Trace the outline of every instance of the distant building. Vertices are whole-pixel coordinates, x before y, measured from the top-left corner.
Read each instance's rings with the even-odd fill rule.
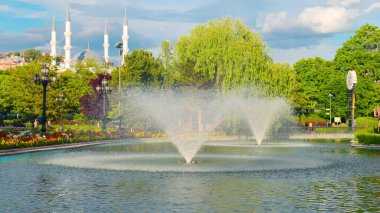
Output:
[[[23,57],[17,56],[8,56],[4,54],[0,54],[3,56],[6,56],[4,57],[0,57],[0,70],[4,70],[15,67],[20,66],[25,64],[25,61]]]
[[[65,30],[64,34],[65,42],[64,48],[65,54],[64,52],[63,63],[58,64],[58,72],[63,71],[67,69],[72,69],[75,64],[90,58],[94,59],[98,63],[105,63],[110,64],[109,57],[109,44],[108,25],[107,20],[105,24],[104,37],[103,49],[104,47],[104,54],[103,56],[91,51],[89,47],[85,50],[80,52],[73,57],[71,53],[72,48],[71,41],[72,34],[71,29],[71,25],[70,8],[68,4],[66,13]],[[57,65],[57,44],[56,31],[55,18],[53,18],[51,37],[50,45],[51,49],[50,55],[52,56],[52,64],[53,66]],[[123,56],[127,55],[129,50],[128,47],[128,41],[129,37],[128,35],[128,31],[127,10],[125,10],[125,14],[123,22],[123,29],[122,42],[123,40],[122,52]],[[121,62],[124,63],[124,60]]]
[[[98,63],[104,63],[105,61],[103,57],[97,53],[96,52],[92,52],[89,46],[89,44],[87,49],[80,52],[73,57],[73,62],[75,63],[85,61],[87,59],[93,59]]]

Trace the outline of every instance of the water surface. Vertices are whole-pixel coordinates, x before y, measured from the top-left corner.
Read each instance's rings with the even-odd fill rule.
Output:
[[[186,164],[170,143],[120,143],[59,151],[51,151],[3,157],[0,158],[0,204],[2,212],[380,212],[380,152],[354,149],[347,144],[324,143],[282,142],[263,143],[262,147],[242,141],[210,142],[205,145],[194,159],[196,164]]]

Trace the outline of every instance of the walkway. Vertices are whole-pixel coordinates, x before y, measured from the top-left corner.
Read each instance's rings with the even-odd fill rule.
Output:
[[[115,140],[106,140],[104,141],[88,142],[84,142],[68,144],[57,145],[45,146],[36,147],[24,148],[15,149],[5,150],[0,150],[0,157],[3,156],[13,155],[20,154],[35,152],[46,151],[50,150],[54,150],[65,149],[82,147],[89,146],[97,145],[102,144],[109,142],[113,142]]]

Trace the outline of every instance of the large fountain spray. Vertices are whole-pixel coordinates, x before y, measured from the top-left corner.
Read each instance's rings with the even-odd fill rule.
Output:
[[[251,131],[259,145],[261,144],[267,131],[277,116],[285,114],[287,107],[286,102],[281,99],[272,99],[250,98],[239,96],[227,97],[219,95],[209,95],[212,93],[188,92],[177,93],[165,91],[156,92],[150,93],[141,93],[134,97],[138,97],[135,101],[146,111],[152,116],[157,124],[169,135],[169,139],[183,157],[187,163],[190,163],[202,146],[208,139],[208,133],[216,128],[223,122],[228,122],[229,114],[233,112],[240,113],[246,120],[250,127]]]

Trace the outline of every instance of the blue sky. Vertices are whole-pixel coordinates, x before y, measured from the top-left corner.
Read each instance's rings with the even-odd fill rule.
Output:
[[[229,16],[242,19],[253,31],[259,33],[269,48],[269,52],[275,61],[293,63],[302,58],[319,56],[328,59],[333,59],[336,51],[360,26],[367,23],[378,25],[380,21],[380,0],[374,0],[126,0],[122,1],[114,0],[70,0],[72,27],[73,54],[85,49],[89,40],[92,51],[102,52],[104,23],[107,18],[109,23],[111,49],[110,50],[112,56],[117,56],[117,51],[111,46],[121,39],[124,8],[128,10],[130,49],[136,49],[143,48],[158,54],[160,44],[164,39],[175,43],[180,36],[188,34],[192,28],[209,20]],[[63,34],[67,0],[0,0],[0,52],[21,51],[30,48],[36,48],[48,51],[49,46],[52,16],[56,17],[58,40],[58,53],[63,52],[64,39]]]

